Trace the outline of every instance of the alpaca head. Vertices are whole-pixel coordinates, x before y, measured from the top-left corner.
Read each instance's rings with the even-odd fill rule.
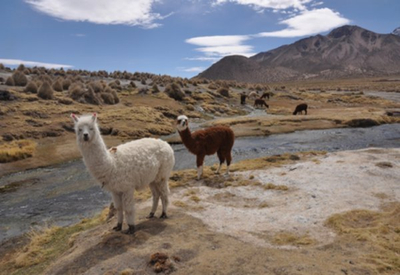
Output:
[[[82,144],[92,141],[93,139],[96,135],[96,131],[98,131],[97,122],[97,116],[95,112],[93,115],[87,115],[79,117],[75,114],[71,114],[71,117],[74,122],[75,126],[75,130],[77,137],[78,141]]]
[[[180,115],[179,117],[178,115],[177,122],[177,126],[176,126],[178,131],[180,132],[186,130],[188,127],[188,117],[184,115]]]

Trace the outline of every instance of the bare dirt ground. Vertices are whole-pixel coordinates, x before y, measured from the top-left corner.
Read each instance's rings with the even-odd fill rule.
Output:
[[[273,162],[280,162],[279,158],[258,159],[252,168],[250,161],[234,167],[235,173],[230,176],[214,175],[210,169],[206,169],[206,178],[196,182],[194,169],[174,173],[171,182],[171,205],[168,219],[144,219],[150,209],[150,199],[137,203],[137,231],[133,237],[111,231],[116,222],[113,218],[90,229],[76,232],[67,239],[68,246],[45,270],[44,274],[152,274],[157,271],[178,274],[385,274],[400,274],[399,254],[400,250],[399,230],[400,226],[400,149],[369,149],[323,154],[291,156],[279,165],[268,166]],[[35,251],[31,245],[13,255],[5,255],[1,264],[4,274],[33,270],[27,263],[46,254],[46,245]],[[44,238],[50,246],[58,234],[53,233]],[[16,259],[21,269],[10,268],[9,259]],[[160,260],[158,256],[169,257]],[[256,170],[240,169],[246,167]]]

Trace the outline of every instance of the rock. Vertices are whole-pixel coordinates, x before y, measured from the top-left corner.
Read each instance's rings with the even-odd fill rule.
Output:
[[[13,94],[6,90],[0,90],[0,100],[5,101],[11,101],[16,99],[16,98]]]

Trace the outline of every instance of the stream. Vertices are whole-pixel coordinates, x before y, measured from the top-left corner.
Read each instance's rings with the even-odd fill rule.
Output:
[[[111,200],[111,196],[100,188],[87,172],[82,160],[77,160],[57,165],[24,171],[8,175],[0,178],[0,186],[12,184],[20,188],[4,193],[0,193],[0,242],[44,225],[66,226],[77,222],[83,218],[93,216],[109,204]],[[263,137],[248,137],[236,139],[233,150],[233,162],[248,159],[272,155],[294,152],[315,150],[332,151],[350,150],[371,147],[378,147],[389,148],[400,147],[400,124],[387,124],[369,128],[351,128],[299,131],[287,134],[274,135]],[[195,168],[195,156],[190,154],[183,145],[173,145],[176,161],[175,170]],[[218,161],[216,155],[206,157],[205,164],[210,165]]]

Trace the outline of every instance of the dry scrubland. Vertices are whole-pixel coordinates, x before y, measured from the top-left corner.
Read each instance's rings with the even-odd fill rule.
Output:
[[[150,191],[138,192],[138,230],[134,237],[115,233],[110,230],[115,221],[106,221],[107,209],[99,216],[66,228],[53,228],[5,243],[0,250],[0,274],[39,274],[46,270],[47,274],[147,274],[157,272],[184,274],[208,274],[213,272],[228,274],[397,274],[400,270],[400,216],[398,185],[383,184],[398,179],[400,151],[394,149],[363,152],[336,153],[313,152],[276,156],[234,163],[232,169],[234,174],[227,178],[213,175],[216,166],[205,169],[204,181],[195,181],[195,170],[175,171],[169,180],[172,194],[171,218],[165,221],[143,219],[150,206]],[[229,124],[237,136],[266,135],[306,129],[318,129],[340,127],[361,127],[400,122],[399,118],[387,113],[399,111],[400,104],[378,97],[365,95],[365,91],[400,92],[399,78],[258,84],[174,78],[144,73],[70,71],[20,67],[13,72],[0,64],[0,176],[8,173],[66,161],[80,157],[69,116],[72,112],[78,114],[97,112],[106,143],[110,146],[126,141],[147,136],[161,136],[175,133],[175,119],[180,113],[207,126],[215,124]],[[369,178],[375,179],[376,188],[372,187],[360,201],[374,201],[357,209],[357,202],[345,209],[322,200],[324,192],[330,195],[334,190],[323,190],[322,194],[306,188],[318,183],[316,179],[327,169],[334,172],[319,180],[332,188],[336,187],[337,173],[355,180],[355,185]],[[316,220],[289,216],[287,206],[304,200],[315,210],[337,207],[337,211],[327,212]],[[244,91],[272,92],[267,112],[260,110],[253,112],[252,101],[247,99],[248,106],[240,106],[240,94]],[[309,115],[292,115],[295,105],[305,102],[309,104]],[[271,213],[288,218],[287,224]],[[178,142],[177,136],[170,136],[169,141]],[[308,212],[300,205],[296,210]],[[360,180],[352,174],[356,169]],[[357,171],[368,164],[368,169]]]
[[[397,78],[385,79],[361,79],[357,80],[300,82],[296,83],[256,84],[239,83],[231,81],[212,81],[200,79],[186,79],[142,73],[112,72],[100,71],[96,72],[46,69],[42,68],[26,68],[22,65],[14,71],[0,67],[0,163],[1,170],[0,175],[28,168],[32,168],[70,160],[79,157],[73,136],[73,125],[69,118],[70,112],[81,114],[95,112],[99,113],[102,133],[110,146],[141,137],[167,135],[175,132],[175,118],[180,114],[203,121],[211,120],[208,124],[228,124],[234,129],[236,136],[265,135],[290,132],[295,130],[343,127],[362,127],[397,122],[400,118],[386,115],[388,111],[399,110],[400,104],[377,97],[364,95],[364,91],[386,91],[396,93],[400,93],[400,83]],[[247,98],[248,106],[239,105],[241,92],[250,93],[251,91],[270,92],[274,95],[267,101],[270,107],[267,112],[270,116],[261,110],[251,116],[253,101]],[[309,116],[291,116],[296,105],[303,102],[309,103]],[[175,136],[168,141],[180,142]]]

